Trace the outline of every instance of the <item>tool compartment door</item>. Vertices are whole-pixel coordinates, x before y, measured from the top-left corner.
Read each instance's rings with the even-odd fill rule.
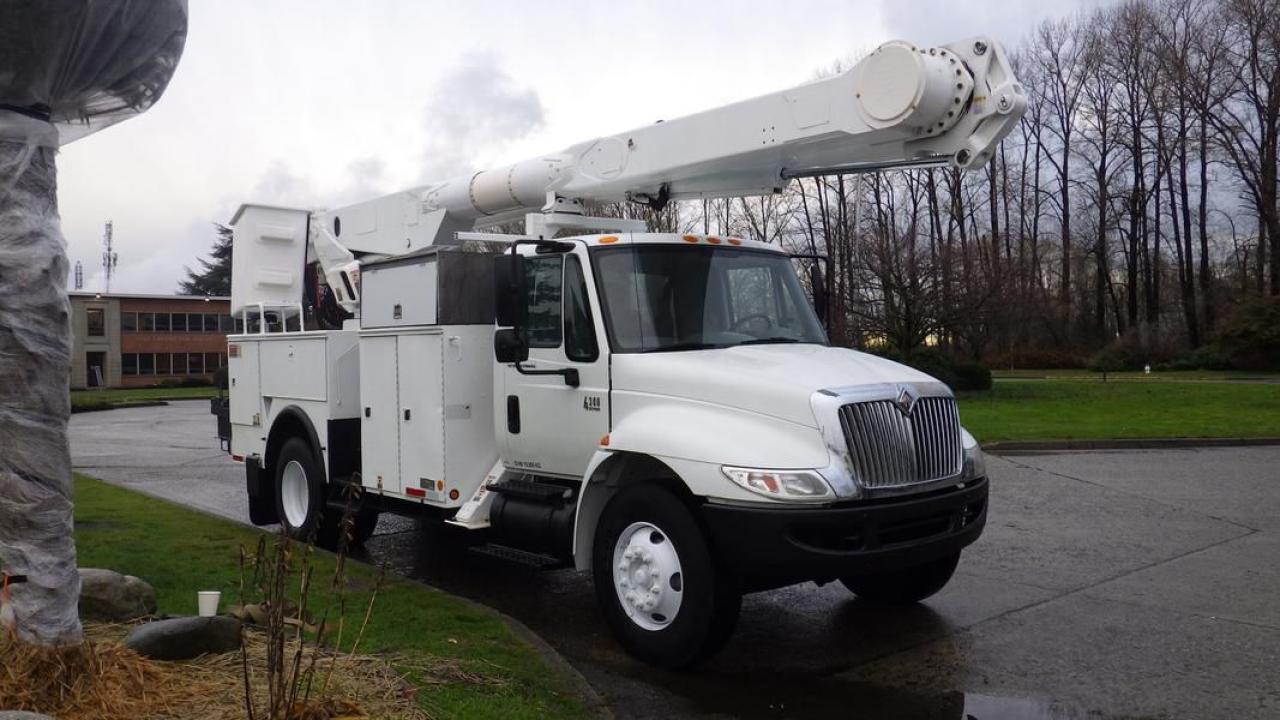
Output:
[[[400,392],[399,445],[402,492],[412,487],[424,490],[426,502],[438,503],[443,500],[444,460],[444,382],[442,366],[442,336],[438,333],[428,334],[407,334],[399,336],[397,365]]]
[[[393,336],[360,337],[360,351],[361,443],[362,485],[371,488],[379,488],[391,492],[400,492],[398,400],[397,373],[397,338]]]

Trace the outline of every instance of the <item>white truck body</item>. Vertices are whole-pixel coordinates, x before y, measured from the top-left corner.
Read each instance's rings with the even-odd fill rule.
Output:
[[[641,658],[669,666],[686,666],[715,650],[728,636],[743,592],[799,582],[840,580],[860,595],[892,601],[915,601],[941,588],[985,523],[987,488],[981,450],[961,427],[950,390],[925,374],[881,358],[829,345],[815,313],[823,308],[821,273],[812,276],[813,308],[786,253],[777,247],[730,236],[649,234],[635,221],[582,217],[580,201],[625,199],[660,206],[673,197],[740,195],[778,190],[789,178],[821,172],[946,164],[965,169],[983,164],[1020,116],[1026,102],[997,45],[981,40],[930,49],[891,42],[840,76],[713,111],[574,146],[565,152],[327,212],[246,205],[234,217],[233,308],[246,332],[229,337],[230,452],[244,463],[253,522],[278,522],[298,537],[367,536],[379,511],[427,512],[490,537],[501,555],[594,571],[602,605],[621,642]],[[533,209],[523,235],[488,235],[470,230]],[[594,232],[556,238],[565,227]]]

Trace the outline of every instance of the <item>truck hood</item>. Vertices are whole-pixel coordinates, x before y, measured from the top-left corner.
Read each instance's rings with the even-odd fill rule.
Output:
[[[811,427],[818,427],[810,404],[811,395],[818,390],[864,385],[935,381],[932,377],[904,365],[876,356],[843,348],[803,344],[773,344],[665,353],[617,354],[612,357],[612,385],[615,392],[679,397],[768,415]]]

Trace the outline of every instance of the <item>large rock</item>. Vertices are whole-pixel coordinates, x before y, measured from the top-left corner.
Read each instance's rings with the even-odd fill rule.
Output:
[[[82,619],[105,622],[125,622],[156,614],[157,606],[156,593],[153,587],[139,578],[104,569],[83,568],[79,570],[81,582],[81,592],[79,602],[79,614]]]
[[[160,660],[185,660],[208,654],[219,654],[240,649],[240,622],[233,617],[220,616],[216,617],[186,617],[161,620],[138,626],[129,633],[124,644],[145,657]]]

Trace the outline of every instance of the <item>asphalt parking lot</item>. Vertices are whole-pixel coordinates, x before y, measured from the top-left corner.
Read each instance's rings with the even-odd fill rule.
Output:
[[[989,458],[992,494],[987,532],[965,555],[955,579],[942,593],[914,608],[887,611],[860,603],[839,585],[794,587],[746,597],[737,633],[724,651],[698,672],[678,674],[657,671],[632,661],[615,645],[594,605],[589,578],[571,571],[534,572],[468,553],[463,533],[399,517],[384,517],[367,550],[367,559],[506,612],[538,632],[587,678],[620,718],[727,717],[976,718],[1280,718],[1280,447],[1093,452]],[[71,452],[78,471],[236,520],[247,519],[241,467],[219,451],[207,402],[74,415]]]

